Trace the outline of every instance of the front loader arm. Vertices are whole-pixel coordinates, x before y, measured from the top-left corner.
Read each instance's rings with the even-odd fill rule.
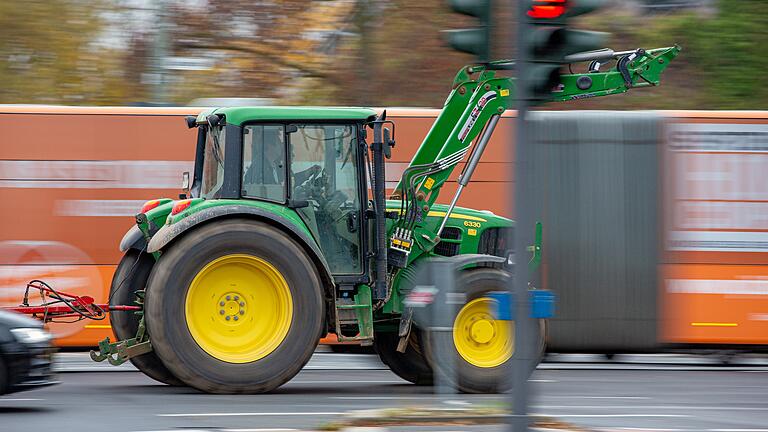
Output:
[[[419,148],[395,189],[394,195],[404,200],[404,214],[397,226],[412,230],[429,210],[439,196],[440,190],[451,174],[455,166],[464,159],[472,143],[495,116],[499,116],[514,106],[515,94],[515,79],[510,77],[496,77],[496,72],[513,69],[515,64],[510,61],[498,61],[480,65],[472,65],[462,68],[456,76],[452,90],[440,114]],[[681,50],[679,46],[646,50],[636,50],[616,53],[608,49],[574,55],[573,63],[590,62],[591,71],[561,75],[561,85],[552,91],[552,101],[565,101],[624,93],[630,89],[659,85],[661,73]],[[599,71],[600,63],[616,60],[616,66],[603,72]]]
[[[618,94],[626,92],[631,88],[655,86],[660,84],[661,74],[680,51],[680,46],[676,46],[649,50],[637,50],[618,56],[616,68],[605,72],[591,72],[584,74],[569,74],[561,76],[562,88],[552,92],[552,101],[565,101]],[[616,54],[609,50],[595,52],[591,58],[601,58],[612,59]],[[579,88],[579,80],[587,80],[591,81],[591,87],[584,89]],[[589,60],[594,63],[601,60]],[[587,53],[584,58],[590,58]]]

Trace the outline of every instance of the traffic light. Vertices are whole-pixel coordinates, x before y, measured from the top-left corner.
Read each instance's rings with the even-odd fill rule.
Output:
[[[527,50],[523,56],[527,60],[526,79],[523,85],[527,86],[526,94],[530,100],[550,100],[552,91],[560,84],[560,71],[562,66],[567,63],[565,57],[572,54],[603,48],[607,35],[606,33],[574,29],[568,28],[568,19],[594,11],[605,4],[606,0],[525,0],[529,2],[524,25],[528,25],[527,38],[521,41],[520,48]]]
[[[479,26],[469,29],[445,30],[449,44],[456,50],[476,55],[479,62],[487,62],[490,60],[492,0],[447,0],[453,11],[478,18],[479,22]]]

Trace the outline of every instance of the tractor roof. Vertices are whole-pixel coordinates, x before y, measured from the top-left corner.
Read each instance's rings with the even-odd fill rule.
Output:
[[[276,121],[325,120],[366,120],[377,114],[375,110],[367,108],[345,107],[278,107],[260,106],[258,107],[236,107],[211,109],[201,112],[197,119],[198,123],[205,122],[206,115],[215,114],[225,114],[227,124],[241,125],[251,121]]]

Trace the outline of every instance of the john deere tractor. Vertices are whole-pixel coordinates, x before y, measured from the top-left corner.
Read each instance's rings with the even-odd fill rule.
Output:
[[[110,318],[119,342],[104,341],[93,357],[119,363],[128,360],[152,378],[173,385],[187,385],[211,393],[254,393],[271,391],[291,379],[308,362],[321,337],[328,333],[373,346],[392,371],[409,382],[427,384],[443,369],[434,347],[447,343],[458,367],[448,378],[465,392],[490,392],[506,390],[514,345],[513,322],[496,319],[490,293],[505,290],[511,276],[508,238],[514,222],[491,212],[455,207],[503,113],[514,103],[514,79],[495,75],[509,68],[508,61],[465,66],[458,72],[445,106],[391,194],[385,191],[385,162],[394,146],[394,126],[382,112],[364,108],[244,107],[211,109],[187,120],[188,127],[197,129],[195,166],[182,200],[158,199],[146,202],[119,246],[125,254],[112,281],[112,304],[143,304],[143,313],[114,312]],[[465,299],[454,318],[452,334],[429,335],[403,302],[416,283],[418,264],[437,256],[463,260],[456,284]],[[614,94],[658,84],[661,72],[678,53],[678,47],[636,51],[631,60],[610,71],[563,75],[551,99],[557,101]],[[468,159],[449,205],[436,204],[441,189],[457,164]],[[537,335],[543,350],[543,324]]]

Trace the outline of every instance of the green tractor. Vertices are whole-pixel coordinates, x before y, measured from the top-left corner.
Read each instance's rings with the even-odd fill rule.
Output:
[[[341,340],[373,345],[385,364],[404,380],[429,385],[435,373],[444,373],[433,346],[448,344],[456,360],[456,373],[446,377],[466,393],[506,391],[514,345],[513,322],[496,318],[492,293],[505,290],[511,277],[507,262],[512,246],[506,243],[514,222],[489,212],[456,207],[456,202],[469,180],[503,112],[514,103],[514,79],[495,75],[509,67],[507,61],[462,67],[443,109],[389,198],[385,191],[385,162],[394,146],[394,126],[383,113],[363,108],[249,107],[213,109],[187,119],[187,125],[198,130],[194,173],[185,173],[185,192],[179,200],[163,199],[148,201],[119,245],[124,255],[112,283],[111,304],[143,304],[141,313],[112,312],[112,327],[120,342],[103,341],[93,358],[117,364],[128,360],[151,378],[173,385],[188,385],[210,393],[254,393],[271,391],[291,379],[308,362],[321,337],[332,332]],[[426,332],[403,301],[418,279],[416,267],[430,258],[440,256],[462,261],[456,285],[466,298],[453,320],[453,331],[441,339]],[[622,93],[631,88],[658,85],[661,72],[678,53],[679,47],[638,50],[631,61],[612,71],[565,75],[552,94],[553,102]],[[436,204],[439,193],[455,166],[466,158],[467,163],[459,179],[459,188],[448,205]],[[543,351],[544,324],[536,336]]]

